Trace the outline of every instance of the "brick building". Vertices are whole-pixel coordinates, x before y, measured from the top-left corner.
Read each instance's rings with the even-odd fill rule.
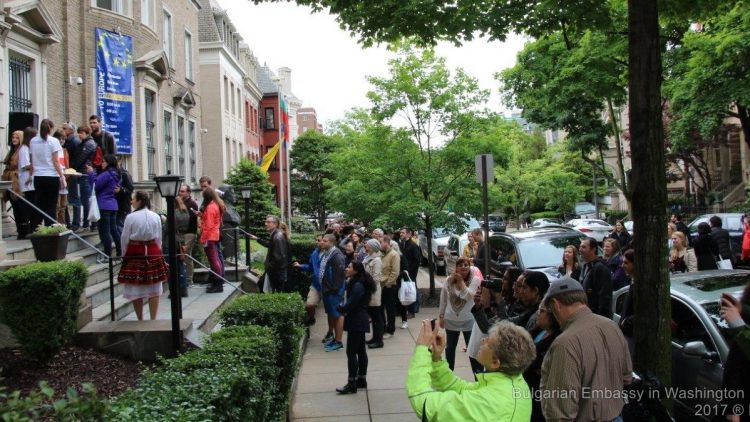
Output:
[[[314,130],[321,133],[323,132],[323,126],[318,122],[317,118],[317,114],[315,108],[309,107],[303,107],[298,110],[296,118],[298,125],[298,135],[300,136],[309,130]]]

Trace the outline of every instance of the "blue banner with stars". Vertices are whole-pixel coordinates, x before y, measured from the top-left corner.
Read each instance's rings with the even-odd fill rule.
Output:
[[[133,90],[133,44],[132,37],[108,31],[97,27],[95,31],[96,47],[96,87],[97,113],[102,119],[103,128],[115,136],[117,154],[133,154],[133,103],[134,99]]]

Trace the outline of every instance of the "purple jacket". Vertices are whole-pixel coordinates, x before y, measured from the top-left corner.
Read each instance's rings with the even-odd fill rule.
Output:
[[[120,185],[120,178],[115,168],[109,169],[109,168],[97,175],[95,171],[90,173],[89,174],[90,183],[95,186],[95,192],[97,199],[97,203],[100,210],[111,211],[118,211],[118,204],[115,195],[114,189]]]

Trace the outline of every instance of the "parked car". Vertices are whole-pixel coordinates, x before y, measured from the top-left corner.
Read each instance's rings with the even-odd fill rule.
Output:
[[[671,276],[670,283],[672,322],[672,387],[677,391],[716,391],[722,389],[723,371],[722,365],[726,362],[729,346],[721,330],[728,326],[719,313],[720,308],[719,299],[722,293],[728,293],[739,299],[745,286],[750,280],[750,271],[738,270],[713,270],[688,273],[679,273]],[[701,394],[680,396],[679,394],[674,396],[675,420],[712,420],[707,416],[700,417],[695,409],[709,408],[718,404],[714,399]],[[628,290],[627,286],[613,294],[614,320],[619,322]]]
[[[603,220],[595,219],[572,219],[565,224],[568,226],[579,231],[589,237],[591,237],[597,240],[600,244],[604,239],[604,238],[615,228]]]
[[[628,220],[623,223],[625,228],[628,232],[629,234],[633,235],[634,233],[634,224],[632,220]]]
[[[506,232],[506,223],[503,217],[498,215],[488,215],[489,225],[489,230],[493,232]]]
[[[555,218],[538,218],[540,219],[536,219],[532,222],[531,227],[542,227],[555,226],[559,226],[563,225],[563,221],[561,219]]]
[[[451,234],[444,249],[445,271],[446,275],[451,275],[455,270],[457,260],[462,256],[465,246],[468,245],[468,237],[466,233],[459,235],[455,234]]]
[[[496,233],[490,236],[489,243],[491,260],[490,265],[493,276],[500,276],[509,266],[516,266],[524,270],[531,269],[544,272],[550,280],[558,278],[558,267],[562,262],[563,253],[566,246],[574,245],[577,249],[585,235],[575,230],[561,226],[556,227],[536,228],[518,232],[506,233]]]
[[[452,232],[444,228],[433,228],[433,235],[432,243],[433,265],[437,274],[445,274],[445,269],[444,250]],[[430,252],[427,246],[427,237],[423,231],[420,231],[418,236],[419,244],[422,253],[423,263],[427,262]],[[480,223],[475,218],[466,218],[462,220],[464,227],[463,232],[467,232],[480,227]]]
[[[574,207],[573,214],[578,218],[598,218],[596,208],[593,203],[587,202],[577,202]]]
[[[734,261],[738,262],[741,254],[743,231],[741,221],[743,214],[741,213],[717,213],[715,214],[706,214],[696,217],[688,226],[690,233],[691,239],[695,239],[697,236],[697,225],[703,222],[709,223],[709,219],[715,215],[722,219],[722,227],[728,231],[730,235],[732,252],[734,256]]]

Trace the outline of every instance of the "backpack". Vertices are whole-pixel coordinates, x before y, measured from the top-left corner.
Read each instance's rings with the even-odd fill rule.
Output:
[[[103,152],[101,147],[97,145],[94,155],[92,159],[92,167],[97,168],[101,168],[101,166],[103,162]]]

